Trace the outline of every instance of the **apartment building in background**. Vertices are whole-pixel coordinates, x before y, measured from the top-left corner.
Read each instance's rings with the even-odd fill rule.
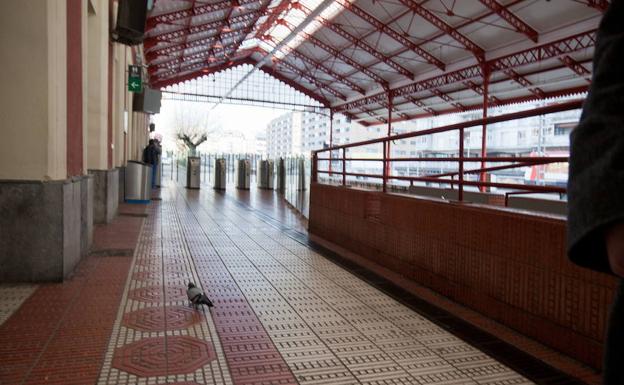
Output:
[[[289,112],[272,121],[267,128],[266,154],[270,158],[309,155],[311,151],[329,147],[330,143],[334,145],[344,145],[387,136],[388,126],[383,124],[365,127],[338,114],[334,115],[333,132],[330,138],[329,117],[324,114],[305,112]],[[580,118],[580,109],[553,114],[488,125],[486,141],[488,156],[567,156],[569,151],[569,134]],[[457,162],[445,161],[445,157],[458,156],[459,136],[457,131],[453,131],[398,140],[391,143],[391,156],[395,158],[423,157],[440,159],[435,161],[421,162],[393,162],[391,174],[402,176],[433,175],[457,170]],[[393,123],[390,134],[399,134],[424,130],[456,123],[481,119],[481,111],[472,111],[457,114]],[[557,170],[548,177],[543,169],[540,176],[535,174],[535,170],[527,169],[502,170],[491,174],[495,177],[510,181],[518,181],[522,179],[548,179],[561,184],[567,175],[567,169]],[[476,157],[481,155],[482,135],[482,126],[465,128],[464,147],[466,156]],[[370,159],[381,159],[383,150],[381,144],[350,147],[347,151],[347,158]],[[350,171],[363,174],[381,174],[381,162],[367,161],[352,161],[347,164]],[[530,104],[490,108],[490,116],[515,112],[523,109],[543,106],[548,102],[543,101]],[[342,153],[336,150],[334,157],[341,157]],[[477,163],[468,166],[479,167]],[[338,161],[335,167],[341,167]]]

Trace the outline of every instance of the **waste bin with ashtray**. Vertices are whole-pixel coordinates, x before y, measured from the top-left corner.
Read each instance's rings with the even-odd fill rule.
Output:
[[[137,161],[129,160],[125,172],[125,201],[131,203],[150,203],[152,189],[151,188],[152,168],[149,164]]]

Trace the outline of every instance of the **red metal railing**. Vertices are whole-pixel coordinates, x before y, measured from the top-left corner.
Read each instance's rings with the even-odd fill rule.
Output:
[[[381,179],[383,192],[387,192],[387,185],[390,180],[400,180],[414,182],[430,182],[449,185],[453,188],[457,187],[459,201],[463,200],[464,186],[487,187],[515,190],[505,194],[505,203],[509,195],[523,193],[565,193],[566,189],[562,187],[543,185],[530,185],[510,183],[487,182],[484,177],[487,172],[516,168],[567,162],[569,157],[468,157],[464,155],[464,128],[480,126],[577,109],[582,107],[583,100],[575,100],[529,110],[453,124],[430,129],[330,147],[312,152],[312,182],[319,182],[318,174],[338,175],[342,176],[342,185],[347,185],[347,176]],[[452,131],[459,131],[458,156],[443,158],[419,157],[412,157],[392,158],[387,155],[386,149],[392,141],[425,136]],[[458,171],[425,176],[405,176],[391,175],[389,165],[393,162],[458,162]],[[346,153],[349,148],[365,146],[375,144],[383,144],[382,158],[347,158]],[[348,161],[382,162],[382,174],[371,174],[348,172],[347,165]],[[466,170],[463,164],[481,162],[482,167]],[[479,174],[483,177],[478,180],[466,180],[466,174]],[[319,161],[329,161],[329,169],[319,170]],[[340,162],[343,170],[332,169],[331,162]],[[485,167],[485,163],[513,163],[497,166]],[[329,157],[320,159],[319,154],[329,152]],[[333,153],[341,151],[341,156],[334,158]]]

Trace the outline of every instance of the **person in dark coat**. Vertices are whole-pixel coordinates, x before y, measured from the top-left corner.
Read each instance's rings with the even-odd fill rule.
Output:
[[[156,175],[161,153],[161,150],[157,140],[150,138],[148,146],[144,149],[143,156],[143,162],[150,164],[152,167],[152,188],[156,188]]]
[[[568,216],[568,256],[574,263],[593,270],[615,275],[621,279],[610,311],[609,322],[605,345],[603,380],[605,384],[624,385],[624,282],[624,183],[624,0],[613,0],[602,20],[599,28],[593,63],[593,81],[577,128],[571,134],[570,174],[568,184],[569,203]]]

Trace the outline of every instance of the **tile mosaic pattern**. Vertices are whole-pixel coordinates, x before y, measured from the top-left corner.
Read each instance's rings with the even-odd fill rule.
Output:
[[[207,307],[196,311],[188,307],[185,289],[188,280],[198,281],[173,205],[166,205],[154,202],[149,208],[135,257],[121,302],[99,378],[98,384],[162,384],[166,383],[207,384],[232,384],[222,348],[217,335],[214,322]]]
[[[117,217],[109,224],[96,226],[95,239],[107,252],[98,256],[91,255],[83,258],[78,264],[70,277],[61,283],[40,284],[0,327],[0,384],[38,384],[80,385],[96,383],[102,364],[132,261],[131,253],[114,254],[115,250],[134,249],[143,223],[141,218],[125,218]],[[127,209],[127,205],[120,203],[120,211]],[[102,238],[102,232],[106,232],[108,236]]]
[[[528,380],[425,319],[413,311],[253,215],[227,198],[208,190],[188,191],[171,186],[162,191],[162,201],[154,203],[140,239],[139,248],[100,378],[100,384],[149,383],[164,383],[168,381],[193,381],[197,383],[270,384],[470,384],[498,385],[531,384]],[[179,292],[189,278],[200,284],[216,305],[212,310],[202,309],[200,321],[176,312],[186,305]],[[180,349],[161,351],[173,337],[183,337],[202,342],[209,350],[202,353],[189,341]],[[180,356],[192,357],[190,367],[167,367],[169,362],[177,363]],[[180,325],[169,326],[168,319],[182,320]],[[206,362],[209,352],[214,351],[214,359]],[[165,365],[158,364],[164,358]]]
[[[250,215],[244,209],[219,195],[189,193],[188,203],[199,225],[204,228],[208,236],[226,234],[230,242],[237,249],[229,251],[237,256],[238,263],[229,262],[231,271],[300,383],[425,384],[527,384],[531,382],[469,345],[446,332],[417,314],[288,236],[281,231]]]
[[[0,325],[0,384],[229,384],[481,384],[498,385],[527,384],[531,382],[427,320],[273,226],[259,212],[253,213],[236,197],[226,197],[209,189],[190,191],[170,186],[162,190],[162,200],[150,204],[147,215],[121,215],[113,224],[100,227],[96,233],[98,248],[105,251],[80,262],[73,278],[62,284],[40,285],[30,297],[25,286],[7,296],[0,286],[0,304],[15,309],[9,303],[28,297],[6,322]],[[187,305],[184,289],[189,279],[199,283],[215,303],[215,308],[196,311]],[[135,259],[126,253],[138,247]]]
[[[2,284],[0,287],[0,326],[4,323],[21,305],[36,289],[39,286],[32,284]]]

